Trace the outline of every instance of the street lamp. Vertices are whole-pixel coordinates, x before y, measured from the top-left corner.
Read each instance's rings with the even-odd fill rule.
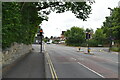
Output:
[[[112,46],[112,30],[110,28],[110,34],[109,38],[110,40],[109,51],[109,53]],[[108,8],[110,11],[110,16],[112,16],[113,8],[112,10],[109,6]],[[109,22],[110,26],[108,27],[112,27],[111,22],[111,18]]]

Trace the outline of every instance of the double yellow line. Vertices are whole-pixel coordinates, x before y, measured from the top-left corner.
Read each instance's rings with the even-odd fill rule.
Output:
[[[46,51],[46,55],[47,61],[49,65],[50,70],[52,77],[53,80],[58,80],[57,74],[56,73],[52,62],[48,53]]]

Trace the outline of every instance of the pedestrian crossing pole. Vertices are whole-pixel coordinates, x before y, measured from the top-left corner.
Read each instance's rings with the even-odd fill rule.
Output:
[[[41,45],[40,52],[42,52],[42,35],[41,38]]]
[[[41,42],[40,43],[41,45],[40,52],[42,52],[42,39],[43,35],[41,34],[43,34],[43,30],[41,28],[40,31],[40,38]]]
[[[89,41],[89,38],[88,41],[88,53],[90,53]]]
[[[90,53],[89,41],[89,40],[91,37],[90,32],[86,32],[86,37],[88,50],[87,52]]]

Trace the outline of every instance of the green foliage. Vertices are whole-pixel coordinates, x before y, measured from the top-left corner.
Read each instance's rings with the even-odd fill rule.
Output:
[[[48,40],[47,39],[43,39],[44,42],[46,43]]]
[[[2,16],[2,23],[3,21],[2,27],[3,25],[2,30],[2,45],[3,49],[7,47],[11,47],[9,46],[14,42],[27,44],[31,44],[33,42],[35,34],[37,31],[37,25],[41,22],[38,22],[38,17],[36,7],[33,3],[26,3],[23,7],[23,3],[11,2],[4,2],[6,3],[2,3],[2,9],[3,7],[2,11],[3,15]]]
[[[59,40],[54,40],[51,42],[56,44],[57,42],[57,44],[61,41]]]
[[[111,50],[113,51],[120,52],[120,47],[112,47]]]
[[[65,33],[66,39],[67,37],[66,43],[67,45],[76,46],[80,46],[85,40],[85,36],[84,29],[82,28],[76,27],[72,27],[71,29],[66,31]]]
[[[17,42],[19,38],[20,32],[19,28],[21,27],[21,21],[20,23],[21,18],[20,11],[19,13],[20,7],[17,3],[2,3],[2,9],[3,7],[2,12],[2,23],[3,21],[2,26],[2,40],[3,38],[2,43],[3,48],[8,47],[12,44],[10,43]]]
[[[84,31],[87,32],[93,33],[94,32],[93,29],[90,29],[88,28]]]
[[[104,34],[102,29],[99,28],[99,30],[98,28],[93,36],[94,41],[96,42],[97,40],[97,44],[101,44],[101,45],[105,44],[106,40],[106,34]]]
[[[3,21],[2,28],[2,37],[3,35],[2,45],[3,49],[10,47],[11,44],[15,42],[19,43],[30,44],[34,41],[35,33],[36,33],[38,28],[37,26],[42,23],[43,20],[47,20],[48,19],[47,15],[51,13],[51,11],[55,11],[57,13],[61,13],[67,11],[72,11],[72,13],[74,13],[77,18],[84,20],[86,20],[91,11],[91,6],[87,4],[85,3],[87,2],[18,2],[3,2],[2,5],[2,23]],[[74,35],[77,36],[77,34]]]
[[[87,19],[89,14],[90,14],[91,10],[91,6],[89,5],[85,2],[40,2],[35,4],[37,5],[35,6],[39,6],[36,8],[39,10],[43,10],[40,12],[39,13],[40,15],[44,13],[44,14],[48,15],[49,14],[53,11],[55,11],[57,13],[62,13],[66,11],[72,11],[72,13],[74,13],[76,17],[83,20],[83,21]],[[90,2],[91,4],[94,2]],[[44,10],[41,9],[46,9]]]
[[[97,47],[99,43],[98,41],[94,39],[90,39],[88,42],[89,46],[93,47]]]
[[[45,43],[49,41],[49,38],[47,37],[46,36],[43,40]]]
[[[103,22],[103,24],[102,28],[104,32],[108,38],[111,36],[112,36],[112,39],[117,40],[119,40],[119,44],[120,42],[120,36],[119,38],[120,30],[120,8],[114,8],[112,11],[111,16],[107,17],[106,16],[106,20],[107,21]]]

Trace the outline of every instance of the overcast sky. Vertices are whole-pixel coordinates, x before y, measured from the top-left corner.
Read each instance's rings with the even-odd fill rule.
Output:
[[[83,21],[79,19],[76,18],[73,13],[69,11],[70,12],[60,13],[61,14],[52,12],[49,16],[49,17],[48,21],[43,21],[41,26],[44,32],[44,35],[45,37],[48,36],[46,37],[55,36],[57,37],[60,36],[60,35],[62,31],[67,31],[65,30],[69,29],[74,26],[81,27],[85,28],[83,29],[90,28],[94,29],[94,31],[98,28],[99,28],[103,25],[103,21],[105,21],[105,17],[110,15],[110,10],[107,8],[109,7],[113,9],[113,8],[118,6],[118,3],[120,0],[94,0],[97,2],[93,4],[92,7],[92,12],[90,13],[93,13],[88,16],[91,17],[86,20],[88,21]]]

